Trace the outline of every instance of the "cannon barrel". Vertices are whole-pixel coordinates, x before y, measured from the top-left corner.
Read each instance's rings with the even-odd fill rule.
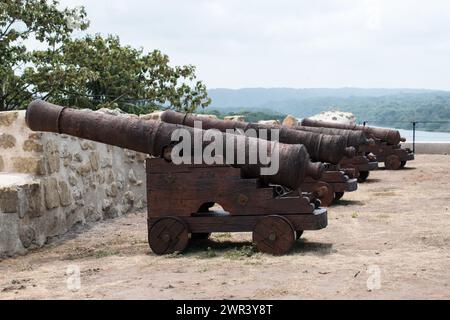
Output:
[[[391,145],[398,145],[402,140],[399,131],[391,129],[380,128],[372,127],[357,125],[349,125],[338,123],[322,121],[308,119],[307,117],[301,121],[301,126],[317,127],[334,128],[338,129],[355,130],[362,131],[369,136],[380,140],[386,142]]]
[[[185,125],[190,127],[194,127],[196,121],[202,122],[202,129],[216,129],[223,132],[234,129],[239,129],[246,133],[255,133],[258,138],[271,139],[271,134],[270,130],[275,129],[279,130],[279,142],[286,144],[303,144],[306,148],[312,160],[317,161],[335,164],[339,163],[344,157],[352,158],[355,154],[355,148],[348,146],[345,138],[335,135],[325,135],[309,132],[296,130],[283,126],[278,126],[241,122],[242,121],[224,120],[209,118],[188,114],[183,114],[170,110],[166,110],[161,115],[161,121],[174,124]],[[267,129],[267,135],[263,137],[260,133],[260,129]],[[255,129],[250,131],[248,129]]]
[[[291,128],[298,130],[311,132],[328,135],[337,135],[341,136],[345,138],[347,147],[353,147],[357,149],[361,146],[373,144],[374,143],[373,139],[369,139],[365,133],[361,131],[342,129],[329,128],[321,127],[311,127],[299,125],[295,125]]]
[[[178,129],[184,129],[191,139],[191,154],[195,155],[195,140],[200,136],[201,141],[200,145],[202,154],[205,149],[211,142],[203,139],[205,131],[188,127],[130,117],[116,116],[90,111],[83,111],[55,105],[37,99],[29,105],[26,112],[26,123],[32,131],[44,131],[65,134],[112,145],[136,151],[171,160],[171,149],[184,141],[172,141],[172,134]],[[244,136],[216,132],[222,140],[223,149],[218,157],[222,156],[222,164],[229,161],[228,156],[232,157],[230,165],[241,169],[242,176],[246,178],[261,178],[264,182],[282,185],[294,189],[298,188],[306,176],[319,178],[325,167],[320,163],[312,163],[305,147],[299,144],[293,145],[282,144]],[[267,156],[270,161],[279,160],[279,170],[273,175],[261,175],[260,171],[261,167],[267,167],[273,162],[267,163],[256,156],[256,161],[251,161],[251,151],[257,150],[258,155],[261,148],[267,149]],[[244,146],[244,161],[238,162],[238,146]],[[231,139],[234,143],[231,156],[226,146]],[[200,164],[205,164],[202,157]],[[278,149],[278,153],[272,153]]]

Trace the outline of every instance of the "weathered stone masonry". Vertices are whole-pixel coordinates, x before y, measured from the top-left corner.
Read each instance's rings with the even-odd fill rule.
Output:
[[[61,235],[77,224],[117,217],[126,213],[144,209],[146,205],[145,182],[145,161],[146,155],[123,149],[63,135],[31,132],[25,125],[25,111],[0,112],[0,256],[11,256],[45,244],[49,238]]]

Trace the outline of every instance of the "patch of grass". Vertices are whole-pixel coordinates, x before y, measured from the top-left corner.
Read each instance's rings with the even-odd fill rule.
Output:
[[[217,257],[217,254],[215,250],[214,250],[210,247],[208,247],[206,251],[201,252],[199,257],[202,259],[208,259],[212,258]]]
[[[352,214],[352,218],[354,219],[358,218],[359,215],[358,212],[354,211]]]
[[[165,255],[163,256],[169,259],[174,259],[183,257],[183,253],[178,251],[175,252],[170,254]]]
[[[225,252],[224,257],[233,260],[241,260],[247,258],[252,257],[259,254],[253,245],[246,245],[248,246],[243,246],[239,249],[235,249]]]
[[[83,249],[81,250],[74,250],[74,253],[71,253],[66,255],[61,259],[66,260],[74,260],[88,258],[93,258],[98,259],[110,256],[118,255],[120,252],[116,250],[108,249],[102,249],[98,250],[90,249]]]
[[[110,256],[118,255],[119,253],[119,251],[113,250],[98,250],[100,251],[95,251],[93,255],[96,259],[98,259]]]

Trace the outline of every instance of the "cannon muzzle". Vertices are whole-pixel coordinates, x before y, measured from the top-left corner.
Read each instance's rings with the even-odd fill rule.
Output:
[[[201,141],[199,145],[202,157],[206,148],[212,143],[211,139],[204,139],[205,131],[185,126],[141,119],[134,117],[115,116],[91,111],[78,110],[59,106],[38,100],[30,104],[26,113],[26,122],[31,130],[59,133],[108,144],[140,152],[149,154],[155,157],[163,157],[167,160],[173,160],[173,153],[169,151],[185,141],[172,140],[172,136],[181,128],[190,140],[190,155],[196,155],[196,140],[200,135]],[[226,163],[241,169],[241,174],[247,178],[259,178],[267,183],[282,185],[296,190],[307,176],[318,178],[325,169],[321,163],[312,163],[305,147],[299,144],[290,145],[238,135],[217,132],[213,141],[221,140],[221,148],[215,156],[221,164]],[[279,161],[278,171],[271,175],[262,175],[260,169],[264,167],[270,167],[275,161]],[[269,162],[258,157],[261,149],[267,150],[266,154]],[[234,142],[232,150],[226,147],[230,141]],[[244,154],[238,158],[238,152],[244,150]],[[209,164],[201,157],[202,164]]]

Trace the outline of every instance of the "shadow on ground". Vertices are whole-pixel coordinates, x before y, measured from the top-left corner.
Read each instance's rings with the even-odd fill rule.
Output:
[[[359,205],[365,205],[365,202],[357,200],[350,200],[342,199],[337,202],[332,204],[331,207],[342,206]]]
[[[370,184],[377,183],[383,181],[380,179],[374,178],[370,178],[365,181],[359,184]]]
[[[237,242],[227,240],[225,241],[218,241],[209,239],[207,240],[202,240],[192,241],[185,253],[180,256],[200,258],[201,259],[219,257],[219,256],[232,259],[238,259],[249,258],[254,256],[258,257],[262,255],[251,241]],[[305,239],[299,239],[294,245],[289,255],[302,254],[311,254],[321,256],[327,255],[332,253],[332,244],[328,243],[309,242]]]

